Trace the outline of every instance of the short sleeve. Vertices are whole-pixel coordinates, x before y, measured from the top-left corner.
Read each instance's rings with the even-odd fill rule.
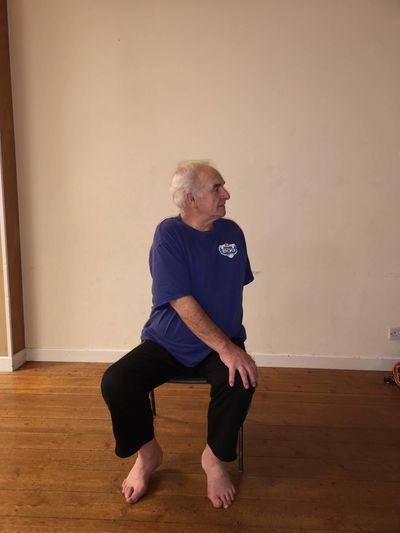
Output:
[[[244,281],[243,285],[246,285],[250,283],[254,280],[254,276],[252,271],[251,268],[250,262],[248,257],[246,240],[245,239],[244,235],[241,229],[240,229],[243,241],[246,258],[245,272]]]
[[[246,270],[245,274],[244,285],[246,285],[250,283],[254,280],[254,276],[252,272],[249,259],[248,260],[248,256],[246,259]]]
[[[150,268],[153,280],[152,290],[153,294],[153,306],[158,307],[162,306],[173,300],[190,295],[192,291],[189,271],[183,254],[179,247],[170,243],[162,243],[152,247],[150,255]]]

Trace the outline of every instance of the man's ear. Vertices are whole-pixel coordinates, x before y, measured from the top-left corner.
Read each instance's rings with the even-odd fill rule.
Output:
[[[196,200],[192,192],[185,192],[185,201],[187,206],[192,207],[196,207]]]

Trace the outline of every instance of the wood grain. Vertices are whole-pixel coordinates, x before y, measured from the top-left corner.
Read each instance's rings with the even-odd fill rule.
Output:
[[[198,461],[205,442],[208,387],[165,384],[156,391],[158,413],[155,422],[156,431],[165,454],[164,463],[154,476],[147,496],[133,507],[126,504],[120,493],[120,485],[134,458],[120,460],[113,454],[114,444],[108,412],[100,395],[99,384],[106,365],[82,364],[29,363],[14,374],[0,374],[0,531],[9,532],[97,531],[112,532],[223,532],[235,530],[289,533],[349,532],[398,533],[398,495],[400,491],[400,462],[398,458],[400,439],[400,390],[384,385],[382,372],[327,371],[292,369],[260,369],[261,380],[245,425],[245,473],[241,476],[236,470],[236,462],[231,465],[232,476],[238,489],[238,499],[228,511],[213,509],[205,495],[205,478]]]

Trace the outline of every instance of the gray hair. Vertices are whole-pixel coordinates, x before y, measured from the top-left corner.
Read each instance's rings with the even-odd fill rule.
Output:
[[[197,197],[201,197],[202,194],[197,183],[198,171],[203,168],[211,166],[211,162],[207,160],[186,160],[179,163],[173,176],[170,191],[172,198],[174,202],[180,210],[184,210],[185,206],[185,193],[190,192]]]

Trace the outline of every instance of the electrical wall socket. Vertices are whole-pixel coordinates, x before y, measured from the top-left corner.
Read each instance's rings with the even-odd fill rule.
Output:
[[[389,340],[400,340],[400,327],[390,327],[388,331],[388,336]]]

